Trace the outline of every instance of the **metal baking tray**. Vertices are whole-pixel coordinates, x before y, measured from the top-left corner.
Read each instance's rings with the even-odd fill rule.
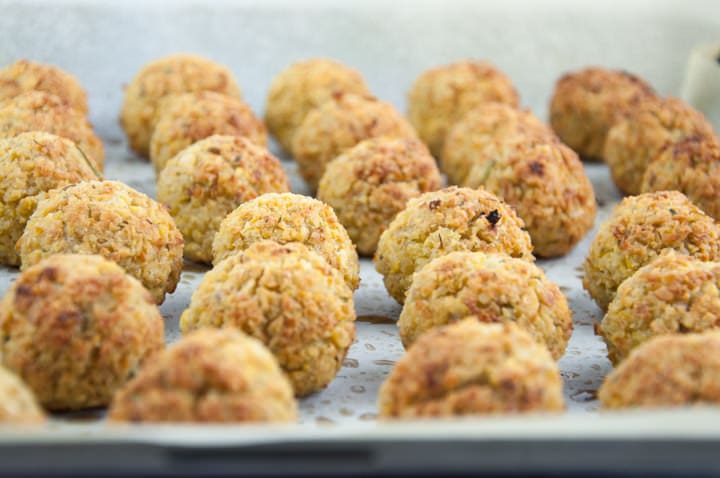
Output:
[[[27,0],[0,2],[0,65],[23,57],[60,65],[75,74],[89,90],[91,119],[106,145],[106,179],[118,179],[154,198],[155,182],[151,165],[129,153],[116,120],[122,98],[122,87],[145,62],[175,51],[194,51],[226,64],[235,72],[248,102],[261,114],[267,87],[274,74],[294,60],[312,56],[333,56],[361,70],[377,95],[404,110],[404,94],[416,75],[428,67],[468,56],[492,59],[515,80],[525,105],[543,118],[554,80],[566,70],[594,63],[631,70],[647,77],[663,94],[678,91],[689,47],[720,30],[720,7],[713,1],[671,2],[611,1],[600,4],[563,0],[492,2],[407,2],[353,1],[338,5],[332,2],[246,1],[144,1],[112,2]],[[93,473],[99,470],[153,474],[228,474],[239,470],[254,474],[336,474],[342,472],[422,475],[482,471],[511,474],[644,472],[717,471],[720,466],[720,412],[713,408],[623,413],[599,413],[596,392],[609,368],[605,347],[592,326],[603,316],[581,287],[581,267],[594,230],[565,258],[537,262],[568,297],[576,325],[566,353],[559,363],[565,385],[566,413],[559,416],[513,416],[413,423],[384,423],[376,421],[378,389],[403,351],[394,322],[402,309],[387,293],[370,259],[361,260],[361,285],[355,295],[358,336],[335,380],[325,390],[301,400],[301,422],[294,426],[111,426],[104,423],[102,410],[58,416],[41,430],[0,429],[0,470],[42,474]],[[179,339],[178,319],[207,269],[186,263],[178,288],[161,307],[168,343]],[[585,164],[599,203],[596,228],[620,198],[604,165]],[[272,145],[290,176],[293,192],[308,193],[292,162]],[[4,293],[18,271],[0,267],[0,293]],[[664,55],[656,54],[661,41]]]

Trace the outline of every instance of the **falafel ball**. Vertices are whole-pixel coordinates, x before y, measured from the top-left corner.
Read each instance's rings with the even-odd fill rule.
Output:
[[[214,92],[203,91],[164,97],[157,109],[157,122],[153,131],[150,144],[150,157],[157,173],[161,171],[169,160],[181,151],[195,142],[213,135],[230,135],[246,137],[258,145],[264,147],[267,141],[265,127],[260,119],[255,116],[250,107],[240,100]]]
[[[426,193],[407,202],[406,208],[397,215],[380,237],[375,257],[376,269],[383,277],[384,283],[390,295],[400,303],[404,302],[414,274],[433,259],[455,251],[499,252],[530,261],[534,261],[530,236],[524,229],[524,224],[512,208],[492,193],[481,189],[460,188],[453,186],[438,191]]]
[[[148,197],[124,184],[114,181],[87,181],[51,191],[39,202],[16,246],[21,259],[21,269],[25,270],[49,256],[61,253],[98,254],[117,263],[146,287],[158,303],[162,303],[166,293],[174,292],[182,267],[183,239],[166,208]]]
[[[181,315],[180,326],[183,334],[202,327],[235,327],[264,343],[275,356],[292,383],[296,396],[304,396],[324,388],[336,375],[355,336],[355,315],[351,288],[346,285],[341,274],[320,256],[301,243],[279,244],[273,241],[261,241],[253,244],[247,249],[220,262],[208,273],[192,297],[190,305]]]
[[[601,225],[591,245],[584,263],[583,286],[601,309],[606,310],[613,299],[620,284],[643,266],[649,263],[668,248],[691,256],[703,261],[720,261],[720,228],[714,220],[689,201],[682,193],[674,191],[661,191],[628,197],[615,207],[611,216]]]
[[[291,189],[281,163],[268,150],[243,137],[215,135],[195,143],[182,151],[168,162],[158,177],[157,190],[157,200],[166,205],[184,239],[184,257],[193,261],[208,263],[212,262],[212,242],[222,220],[240,204],[269,192],[287,192]]]
[[[225,66],[196,55],[182,54],[175,54],[158,59],[146,64],[126,87],[119,121],[127,136],[130,148],[140,155],[145,157],[149,155],[150,142],[155,124],[156,111],[159,101],[167,95],[201,91],[212,91],[238,99],[241,99],[241,92],[232,74]]]
[[[9,138],[25,132],[36,131],[42,131],[66,138],[76,143],[81,152],[91,160],[98,171],[102,171],[104,163],[104,148],[101,140],[95,134],[92,127],[84,113],[69,106],[60,98],[52,94],[40,91],[29,91],[0,102],[0,138]]]
[[[265,122],[269,130],[276,138],[285,151],[291,152],[293,136],[307,114],[313,109],[331,99],[333,95],[341,92],[362,95],[369,94],[369,90],[362,75],[354,69],[350,68],[335,60],[322,58],[314,58],[293,63],[278,74],[272,81],[266,101]]]
[[[86,114],[88,109],[86,92],[78,80],[72,75],[60,68],[52,65],[23,60],[19,60],[12,64],[0,69],[0,101],[14,97],[26,91],[43,91],[57,96],[64,102],[75,109]]]
[[[8,139],[0,139],[0,264],[19,266],[20,258],[15,249],[16,242],[22,234],[28,219],[34,211],[39,200],[50,190],[83,181],[98,179],[91,165],[72,141],[45,132],[27,132]]]
[[[16,425],[31,425],[43,423],[46,419],[45,413],[39,405],[34,394],[22,380],[4,367],[0,366],[0,424],[5,425],[11,424]]]
[[[400,336],[406,348],[428,331],[471,315],[481,322],[492,323],[515,323],[530,334],[537,342],[545,345],[556,360],[563,356],[573,328],[572,315],[565,297],[555,283],[549,280],[538,266],[525,260],[511,257],[505,254],[489,254],[463,251],[448,254],[434,259],[415,274],[398,322]]]
[[[609,167],[613,180],[620,191],[626,194],[640,194],[643,176],[648,165],[668,143],[673,143],[688,137],[697,136],[709,136],[714,134],[712,126],[702,114],[679,99],[671,97],[663,98],[647,97],[636,105],[614,124],[608,132],[604,148],[604,158]]]
[[[643,177],[642,192],[650,192],[664,190],[676,190],[682,192],[701,209],[716,220],[720,220],[720,140],[715,136],[685,138],[677,142],[668,144],[662,150],[649,164]]]
[[[665,335],[654,337],[635,348],[625,360],[607,376],[598,393],[601,407],[607,409],[636,408],[662,408],[700,404],[720,404],[720,331],[709,331],[701,334]]]
[[[261,342],[233,329],[216,330],[207,328],[193,332],[159,354],[139,371],[114,397],[109,412],[109,420],[115,422],[198,422],[205,423],[260,422],[271,423],[296,421],[298,412],[291,385],[272,354]]]
[[[549,112],[550,124],[561,140],[575,151],[584,159],[595,161],[602,161],[606,137],[611,127],[632,108],[645,98],[655,96],[652,87],[642,79],[628,72],[597,67],[589,67],[564,74],[557,80],[550,104]]]
[[[113,395],[136,371],[144,360],[164,346],[164,325],[162,317],[151,295],[138,281],[126,274],[120,266],[97,255],[69,255],[59,254],[48,258],[23,271],[0,302],[0,326],[4,333],[4,339],[0,344],[3,365],[21,377],[34,392],[42,405],[49,410],[73,410],[107,405]]]
[[[320,255],[331,266],[339,271],[352,291],[358,288],[359,282],[359,262],[357,253],[347,232],[338,220],[332,208],[321,201],[302,195],[290,193],[268,193],[246,202],[225,217],[213,241],[213,264],[217,264],[227,257],[249,248],[253,243],[267,239],[282,244],[297,242],[301,243]]]
[[[405,420],[420,417],[446,417],[472,415],[542,412],[560,412],[564,410],[563,387],[559,369],[546,347],[534,341],[531,335],[514,323],[493,324],[483,323],[473,317],[429,331],[418,339],[398,362],[380,389],[379,400],[380,417]]]
[[[384,136],[395,138],[416,139],[416,133],[406,119],[391,105],[371,97],[352,94],[334,93],[332,98],[308,113],[296,131],[292,144],[292,153],[298,164],[299,172],[312,190],[316,189],[328,163],[347,150],[366,139]]]
[[[697,333],[720,327],[720,262],[706,262],[673,251],[669,251],[641,268],[621,284],[600,325],[600,331],[607,345],[609,358],[615,364],[621,362],[633,348],[657,335],[676,333]]]
[[[597,210],[597,205],[593,187],[576,153],[560,142],[531,144],[512,144],[498,148],[499,154],[483,165],[473,165],[466,184],[471,187],[483,186],[512,206],[523,220],[532,240],[535,254],[540,257],[549,258],[566,255],[593,228]]]
[[[398,212],[404,208],[408,200],[427,192],[439,189],[442,185],[442,180],[434,159],[423,143],[416,139],[373,138],[360,143],[329,163],[318,187],[317,198],[332,207],[361,255],[373,256],[380,236]]]
[[[489,62],[468,60],[456,62],[426,70],[417,78],[408,94],[408,115],[411,123],[417,131],[419,136],[428,146],[433,155],[438,158],[441,156],[446,135],[455,123],[472,109],[486,102],[498,102],[517,107],[519,103],[519,97],[511,80],[502,72]]]
[[[441,165],[442,171],[447,175],[449,183],[461,186],[478,187],[482,182],[474,178],[475,185],[468,183],[468,175],[476,166],[484,170],[500,153],[500,148],[520,143],[527,144],[558,142],[558,139],[549,127],[528,110],[522,110],[507,104],[495,102],[489,102],[476,106],[461,118],[450,128],[444,143]]]

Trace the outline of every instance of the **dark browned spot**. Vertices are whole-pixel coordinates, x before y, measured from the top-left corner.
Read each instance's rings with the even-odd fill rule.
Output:
[[[437,199],[435,200],[433,200],[428,203],[428,206],[430,210],[436,210],[440,205],[441,204],[441,200]]]
[[[32,290],[29,286],[25,285],[19,285],[16,289],[15,295],[20,298],[33,296]]]
[[[53,267],[46,267],[40,272],[39,276],[38,276],[40,280],[56,281],[57,279],[58,272],[57,268]]]
[[[493,210],[486,216],[488,221],[493,227],[498,223],[501,218],[501,216],[498,210]]]
[[[535,174],[541,176],[544,174],[544,168],[542,164],[536,161],[534,161],[530,163],[530,170]]]
[[[209,147],[207,151],[212,154],[214,154],[219,155],[221,152],[219,148],[215,147]]]

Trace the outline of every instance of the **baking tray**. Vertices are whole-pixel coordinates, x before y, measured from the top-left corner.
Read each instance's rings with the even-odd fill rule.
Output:
[[[404,111],[404,94],[417,74],[428,67],[465,57],[491,58],[515,80],[525,105],[544,118],[553,82],[563,71],[593,63],[632,70],[648,78],[662,94],[678,91],[689,49],[720,31],[720,7],[713,1],[670,2],[614,1],[595,3],[565,0],[490,2],[451,1],[437,2],[335,2],[217,1],[210,7],[199,1],[146,1],[110,2],[29,0],[0,2],[0,65],[23,57],[57,64],[76,74],[89,91],[91,118],[106,147],[106,178],[120,180],[154,198],[155,182],[151,165],[129,153],[116,120],[122,99],[122,87],[146,61],[177,51],[193,51],[227,64],[234,71],[251,106],[260,114],[269,82],[278,71],[292,61],[309,56],[333,56],[361,70],[376,94]],[[568,412],[558,416],[491,417],[419,423],[383,423],[376,421],[378,388],[403,352],[394,323],[402,308],[388,296],[371,260],[361,260],[361,285],[355,295],[358,336],[335,380],[323,391],[301,400],[301,422],[293,426],[108,426],[97,410],[56,417],[41,430],[0,429],[0,471],[91,474],[99,470],[153,474],[229,473],[240,470],[255,474],[314,474],[348,472],[425,475],[441,471],[460,473],[474,471],[517,474],[627,471],[632,472],[718,471],[720,459],[720,412],[714,409],[621,413],[599,413],[596,392],[610,366],[604,345],[592,327],[603,315],[581,288],[581,266],[595,229],[565,258],[537,262],[568,297],[576,328],[560,365]],[[207,268],[186,264],[178,288],[161,307],[168,343],[179,339],[178,319]],[[599,203],[596,225],[605,218],[620,198],[604,165],[585,164]],[[271,149],[282,158],[294,192],[308,193],[292,162],[271,143]],[[0,293],[4,293],[18,271],[0,267]]]

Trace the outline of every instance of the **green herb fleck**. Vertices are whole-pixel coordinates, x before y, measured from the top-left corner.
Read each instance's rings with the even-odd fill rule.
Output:
[[[86,155],[79,146],[76,145],[77,150],[78,150],[84,159],[86,163],[90,168],[96,177],[97,179],[102,180],[102,176],[97,170],[94,164]]]

